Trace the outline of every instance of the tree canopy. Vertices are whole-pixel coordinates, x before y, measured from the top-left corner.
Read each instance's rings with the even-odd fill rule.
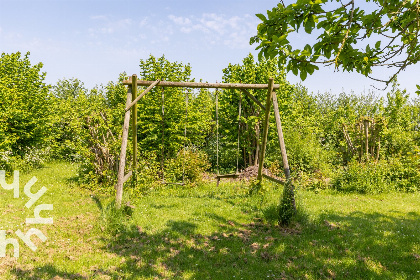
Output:
[[[44,82],[46,73],[41,72],[43,63],[32,65],[29,59],[29,52],[23,56],[20,52],[10,54],[2,53],[0,57],[0,157],[0,164],[3,163],[6,169],[10,168],[9,162],[13,159],[21,159],[25,154],[34,153],[36,149],[41,149],[49,143],[51,139],[51,113],[49,109],[52,103],[49,93],[50,86]]]
[[[420,59],[420,45],[418,41],[420,26],[420,15],[419,0],[368,0],[364,1],[316,0],[299,0],[294,3],[286,6],[283,1],[271,10],[267,10],[267,15],[257,14],[258,18],[263,21],[258,27],[258,34],[250,39],[250,44],[259,43],[257,49],[260,49],[260,56],[271,57],[278,56],[280,64],[285,65],[287,71],[291,71],[303,80],[310,74],[319,69],[318,65],[334,65],[336,69],[350,72],[355,71],[377,81],[383,82],[387,85],[402,71],[412,64],[416,64]],[[314,44],[307,44],[301,49],[296,48],[289,40],[291,35],[298,32],[302,27],[306,33],[318,35]],[[372,68],[379,66],[392,68],[393,72],[389,78],[381,78],[372,76]]]

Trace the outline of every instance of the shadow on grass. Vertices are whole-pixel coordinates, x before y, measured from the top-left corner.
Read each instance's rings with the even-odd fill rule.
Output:
[[[129,279],[153,277],[166,279],[190,277],[198,279],[253,279],[334,278],[364,279],[369,278],[377,279],[414,278],[418,275],[414,264],[420,265],[415,249],[418,242],[419,217],[415,212],[402,219],[376,213],[370,214],[355,212],[349,216],[342,216],[334,214],[324,214],[318,224],[295,224],[290,228],[283,228],[257,220],[249,224],[242,224],[214,214],[207,216],[220,223],[219,230],[211,235],[195,234],[196,224],[187,221],[167,222],[167,228],[160,233],[149,235],[143,233],[133,238],[127,238],[122,235],[115,239],[109,239],[110,245],[109,250],[125,257],[128,261],[118,269],[129,272]]]
[[[56,280],[63,279],[89,279],[89,278],[80,274],[73,274],[62,271],[58,269],[52,265],[46,265],[35,268],[34,270],[28,269],[16,268],[13,272],[18,279],[32,280],[47,279],[52,279]]]
[[[124,257],[124,262],[116,264],[114,268],[103,268],[92,272],[87,278],[112,279],[177,279],[181,278],[198,279],[315,279],[331,278],[343,279],[415,279],[420,276],[417,271],[420,266],[419,253],[419,239],[420,217],[415,211],[399,217],[377,213],[368,214],[354,211],[351,215],[345,216],[334,213],[323,213],[318,221],[311,223],[303,219],[289,228],[283,228],[256,218],[252,223],[242,224],[229,218],[211,213],[205,216],[218,226],[218,230],[208,235],[197,234],[198,225],[188,220],[168,220],[164,229],[154,234],[149,234],[143,231],[140,225],[129,225],[117,235],[104,237],[107,244],[102,250]],[[66,279],[86,279],[84,275],[72,275],[58,271],[53,267],[43,266],[30,271],[19,270],[15,272],[19,279],[49,279],[57,275]],[[276,207],[267,209],[266,218],[272,218]]]

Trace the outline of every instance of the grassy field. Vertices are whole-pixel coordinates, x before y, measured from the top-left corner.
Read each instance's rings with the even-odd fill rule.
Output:
[[[214,182],[190,189],[174,186],[152,191],[144,196],[126,198],[133,207],[126,207],[124,212],[114,212],[110,195],[101,195],[99,191],[91,192],[72,185],[70,180],[76,173],[76,166],[65,163],[56,163],[20,177],[20,198],[13,198],[13,191],[0,188],[0,230],[7,230],[7,238],[18,238],[15,231],[19,229],[24,232],[33,227],[42,231],[48,238],[44,243],[33,235],[32,240],[39,248],[34,253],[20,240],[20,258],[12,258],[12,246],[7,247],[7,257],[0,259],[0,279],[326,279],[420,279],[420,195],[400,193],[373,195],[339,194],[328,191],[315,192],[298,190],[297,199],[299,210],[298,221],[288,228],[282,228],[276,225],[276,205],[282,190],[274,185],[266,185],[266,193],[248,196],[248,187],[239,183],[223,182],[217,189]],[[44,185],[48,190],[35,205],[46,203],[55,205],[53,211],[41,211],[41,217],[54,217],[52,225],[25,225],[25,217],[33,217],[33,207],[26,209],[27,198],[23,193],[23,187],[32,176],[36,176],[38,180],[32,188],[33,194]]]

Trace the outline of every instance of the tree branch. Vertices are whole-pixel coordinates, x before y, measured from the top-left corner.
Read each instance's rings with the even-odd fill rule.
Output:
[[[335,61],[336,68],[338,68],[338,63],[339,55],[340,55],[343,48],[348,37],[350,30],[353,19],[354,11],[354,0],[353,0],[348,3],[352,5],[350,17],[348,22],[347,25],[347,31],[345,35],[341,44],[341,46],[336,56]]]

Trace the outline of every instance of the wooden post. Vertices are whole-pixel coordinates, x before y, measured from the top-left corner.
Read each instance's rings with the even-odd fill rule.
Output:
[[[281,151],[284,170],[286,176],[286,180],[290,180],[290,171],[287,156],[285,144],[282,129],[281,122],[278,105],[277,97],[275,92],[273,92],[273,105],[276,123],[278,135],[279,142]]]
[[[342,126],[343,134],[349,149],[352,154],[353,157],[357,152],[355,148],[347,131],[347,128],[345,124],[343,122]]]
[[[263,134],[261,148],[261,154],[259,159],[259,163],[257,180],[261,182],[262,178],[262,171],[264,160],[267,141],[269,125],[269,118],[271,105],[273,88],[274,82],[273,78],[270,78],[268,83],[268,87],[266,103],[265,117],[263,125]]]
[[[133,172],[133,181],[135,185],[136,180],[137,160],[137,102],[132,108],[132,126],[133,146],[133,164],[132,168]],[[137,97],[137,75],[133,74],[132,77],[132,87],[131,85],[132,91],[132,101],[134,101]]]
[[[296,213],[296,207],[295,198],[294,187],[291,180],[290,174],[290,170],[288,162],[285,144],[282,129],[281,122],[278,105],[277,97],[275,92],[273,92],[273,105],[276,123],[278,135],[279,142],[281,151],[284,170],[286,178],[286,183],[284,187],[282,199],[280,203],[280,208],[283,212],[287,211],[293,215]],[[284,223],[282,216],[284,217],[284,213],[279,213],[280,221],[282,223]]]
[[[121,204],[123,192],[124,177],[126,157],[126,152],[128,140],[128,136],[130,119],[130,111],[126,111],[125,113],[122,137],[121,149],[119,165],[118,176],[116,188],[116,207],[119,208],[121,207]],[[131,90],[132,92],[131,86],[129,86],[127,96],[126,107],[130,104],[132,97]]]

